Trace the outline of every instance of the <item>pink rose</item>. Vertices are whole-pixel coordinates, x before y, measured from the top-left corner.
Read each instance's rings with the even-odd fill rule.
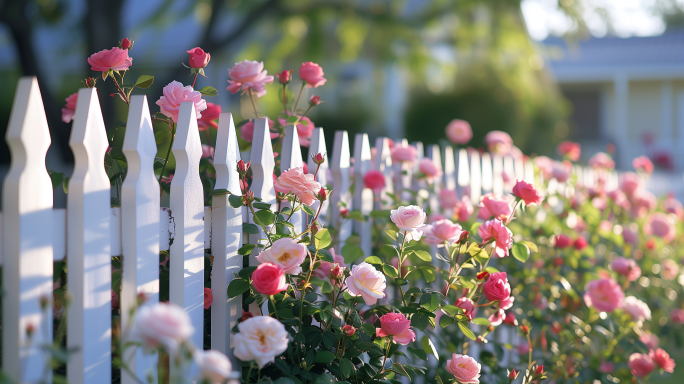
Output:
[[[390,151],[393,163],[408,162],[413,163],[416,159],[417,154],[415,147],[411,145],[403,146],[396,145]]]
[[[639,237],[638,226],[633,229],[631,223],[629,226],[625,226],[623,229],[622,235],[625,242],[626,243],[630,243],[634,245],[637,245],[639,241]]]
[[[626,210],[628,210],[631,208],[631,204],[627,198],[627,196],[620,190],[615,190],[610,192],[606,195],[617,205]]]
[[[543,198],[537,189],[531,184],[523,180],[518,180],[512,190],[512,194],[524,201],[526,205],[537,205],[542,202]]]
[[[518,324],[515,313],[513,312],[509,312],[505,314],[505,319],[504,317],[503,323],[513,326],[517,326]]]
[[[573,245],[573,247],[577,250],[581,251],[587,247],[588,246],[588,242],[584,237],[580,236],[578,238],[574,240]]]
[[[513,141],[508,133],[501,131],[490,131],[484,138],[485,143],[488,145],[489,151],[493,153],[497,153],[503,156],[508,155],[512,151],[513,147]]]
[[[447,126],[445,130],[448,140],[455,144],[467,144],[471,140],[473,135],[472,130],[470,124],[466,121],[458,119],[453,119]]]
[[[504,310],[499,308],[493,314],[488,317],[488,320],[492,326],[497,326],[501,324],[506,318],[506,314]]]
[[[641,378],[646,376],[650,374],[654,369],[655,365],[652,359],[648,355],[637,353],[635,353],[630,356],[628,361],[628,365],[632,374],[636,377]]]
[[[432,213],[428,216],[427,221],[427,223],[433,223],[437,221],[446,219],[444,216],[438,213]]]
[[[652,173],[654,169],[654,165],[653,164],[649,158],[645,156],[640,156],[633,159],[632,164],[635,170],[640,171],[641,171],[647,174],[651,174]]]
[[[643,182],[640,176],[633,172],[624,172],[620,177],[620,189],[628,196],[632,196],[636,191],[642,187]]]
[[[664,349],[658,348],[658,349],[649,351],[649,356],[653,361],[658,366],[666,372],[673,373],[674,369],[676,365],[674,361]]]
[[[650,214],[644,226],[644,233],[647,235],[653,235],[662,238],[665,243],[672,241],[676,236],[676,227],[673,220],[667,214],[659,212]]]
[[[444,209],[454,209],[459,201],[455,190],[444,188],[440,190],[439,195],[440,207]]]
[[[255,290],[262,294],[270,296],[277,294],[288,289],[288,286],[285,273],[282,268],[277,265],[267,262],[260,264],[252,274],[252,285],[254,286]]]
[[[486,282],[483,287],[483,293],[487,299],[487,300],[491,302],[496,301],[501,301],[505,300],[509,298],[511,293],[511,289],[510,285],[508,281],[506,272],[497,272],[491,274]]]
[[[643,218],[651,210],[655,209],[657,206],[657,197],[652,193],[643,189],[638,189],[631,198],[632,207],[630,211],[630,216],[637,218]]]
[[[307,205],[312,205],[317,199],[316,194],[320,191],[321,187],[320,183],[314,180],[314,175],[303,173],[302,168],[298,167],[284,171],[275,181],[274,186],[276,192],[288,194],[288,193],[292,193],[297,196],[301,202]]]
[[[420,160],[419,165],[419,171],[425,174],[428,181],[432,181],[435,178],[440,177],[443,173],[440,165],[435,164],[431,159],[425,157]]]
[[[391,312],[382,316],[379,320],[381,325],[381,329],[385,336],[392,336],[401,334],[408,330],[410,325],[410,321],[404,315],[400,313]]]
[[[354,296],[362,296],[367,305],[373,305],[377,303],[377,299],[385,297],[386,282],[384,274],[376,270],[375,267],[368,263],[364,262],[360,264],[352,267],[350,275],[346,280],[347,288],[349,293]]]
[[[659,344],[659,340],[658,336],[654,334],[649,332],[650,333],[643,333],[639,338],[639,340],[647,346],[647,348],[651,349],[655,349],[657,348]]]
[[[440,244],[444,242],[454,243],[454,242],[458,241],[463,231],[462,227],[458,224],[456,224],[446,218],[425,226],[424,233],[426,237],[426,242],[430,244]]]
[[[109,50],[105,50],[92,54],[87,61],[91,66],[91,70],[102,72],[103,79],[106,78],[106,73],[110,70],[120,71],[123,70],[128,70],[132,63],[132,58],[128,57],[128,50],[115,47]]]
[[[76,105],[77,105],[78,93],[74,93],[65,99],[66,103],[64,108],[62,108],[62,121],[66,123],[70,123],[74,118]]]
[[[168,353],[173,356],[179,351],[180,344],[187,340],[194,332],[189,315],[185,312],[183,308],[175,304],[160,303],[150,306],[145,305],[141,307],[136,315],[134,328],[136,335],[142,340],[144,349],[148,351],[161,346],[165,347]]]
[[[426,214],[419,206],[400,206],[395,210],[391,210],[391,220],[400,230],[405,231],[405,236],[410,240],[418,241],[423,235],[422,229],[426,220]]]
[[[571,168],[571,164],[567,162],[567,164],[559,162],[554,162],[552,168],[551,176],[559,182],[565,182],[569,179]]]
[[[263,368],[266,364],[275,362],[275,357],[286,351],[289,343],[288,337],[288,333],[282,323],[274,318],[266,316],[255,316],[239,323],[238,326],[239,332],[233,335],[233,339],[235,343],[234,352],[234,356],[241,360],[246,362],[255,360],[260,368]]]
[[[557,248],[562,249],[569,247],[573,243],[572,239],[568,236],[564,234],[560,234],[555,236],[554,246]]]
[[[483,240],[483,242],[487,242],[493,240],[492,246],[494,247],[494,254],[500,258],[509,256],[509,249],[511,249],[513,245],[512,234],[511,230],[506,227],[502,221],[498,219],[487,221],[478,228],[478,234]]]
[[[204,144],[202,144],[202,158],[208,158],[213,159],[214,153],[215,152],[214,147]]]
[[[477,311],[474,302],[470,299],[464,296],[456,300],[454,305],[459,308],[463,309],[463,313],[470,321],[474,317]]]
[[[373,190],[374,194],[378,194],[386,187],[386,181],[385,177],[383,173],[377,170],[370,170],[365,174],[363,179],[364,187]]]
[[[615,169],[615,163],[611,157],[607,154],[603,152],[599,152],[595,154],[595,155],[591,157],[588,163],[591,166],[595,168],[604,168],[610,170]]]
[[[602,360],[602,361],[599,367],[599,371],[603,373],[610,373],[614,372],[615,368],[615,364],[614,363],[606,362]]]
[[[671,259],[664,259],[661,264],[662,269],[661,270],[661,277],[666,280],[673,280],[679,276],[680,268],[678,263]]]
[[[199,351],[197,358],[200,369],[200,375],[202,379],[207,380],[210,384],[223,383],[228,379],[228,377],[232,372],[232,364],[225,354],[215,350],[207,350],[205,351]]]
[[[333,267],[336,264],[342,267],[346,267],[343,256],[336,254],[334,248],[330,248],[329,252],[332,254],[334,262],[321,261],[319,267],[315,269],[313,273],[320,278],[330,278]]]
[[[542,175],[544,179],[550,179],[552,175],[553,171],[554,161],[549,158],[545,156],[539,156],[534,158],[534,164],[539,168]]]
[[[458,382],[462,384],[480,384],[479,378],[480,376],[481,365],[473,358],[467,355],[453,354],[451,359],[448,360],[446,366],[446,370],[453,375]]]
[[[319,65],[312,62],[305,62],[300,66],[299,71],[300,78],[307,83],[308,87],[316,88],[326,83],[327,79],[324,78],[324,73],[322,69]]]
[[[678,308],[676,308],[672,310],[670,315],[671,315],[672,322],[676,324],[684,324],[684,309]]]
[[[635,260],[622,257],[617,257],[611,264],[612,269],[616,272],[621,275],[626,276],[629,281],[634,281],[641,276],[641,271],[640,267],[636,264]]]
[[[300,122],[296,126],[298,136],[301,147],[309,147],[310,143],[310,139],[315,128],[314,124],[308,117],[304,116],[305,117],[301,117]],[[278,123],[284,127],[288,125],[286,118],[278,117]],[[285,114],[287,117],[291,116],[291,112],[285,110]]]
[[[202,97],[201,93],[193,90],[191,86],[184,86],[180,83],[176,81],[173,81],[163,88],[163,95],[156,103],[160,108],[162,114],[172,118],[173,122],[177,124],[181,103],[186,102],[193,102],[195,107],[196,117],[199,120],[202,116],[201,112],[207,108],[207,103]]]
[[[407,345],[412,342],[416,340],[416,335],[414,331],[409,327],[402,333],[393,337],[393,342],[402,345]]]
[[[489,220],[493,215],[497,220],[506,221],[513,211],[511,204],[510,199],[493,193],[490,193],[483,196],[479,205],[480,209],[477,217],[483,220]]]
[[[199,131],[205,131],[211,127],[217,130],[218,124],[218,119],[221,113],[222,109],[220,105],[214,104],[206,101],[206,109],[201,113],[201,118],[197,120]]]
[[[185,52],[189,53],[189,61],[190,67],[195,68],[205,68],[210,60],[210,54],[206,52],[199,47],[197,47]]]
[[[245,60],[235,64],[229,71],[229,76],[231,80],[228,80],[229,84],[227,90],[234,94],[238,92],[241,88],[245,93],[249,88],[253,89],[257,97],[263,97],[266,93],[265,84],[273,82],[274,78],[273,76],[268,76],[267,71],[263,70],[263,62],[251,61]]]
[[[286,274],[299,274],[302,270],[301,266],[308,253],[308,248],[303,244],[298,243],[292,238],[285,237],[274,241],[271,247],[263,251],[257,256],[257,260],[261,263],[271,263],[281,268]]]
[[[254,120],[250,120],[240,127],[240,135],[241,139],[252,143],[254,131]],[[279,137],[279,133],[273,131],[275,124],[275,122],[269,118],[267,118],[268,123],[269,127],[270,139],[276,139]]]
[[[674,196],[669,196],[663,200],[662,205],[663,210],[667,213],[676,215],[681,221],[684,217],[684,207],[681,202],[674,198]]]
[[[571,161],[575,162],[579,160],[581,153],[581,148],[580,144],[574,142],[568,141],[562,141],[557,147],[557,153],[562,156],[567,156]]]
[[[623,304],[623,309],[626,313],[630,315],[635,322],[642,322],[645,320],[651,320],[651,313],[650,309],[646,303],[640,300],[633,296],[629,296],[624,299]]]
[[[211,306],[213,302],[213,296],[212,289],[210,288],[206,288],[205,286],[204,291],[204,309],[209,309]]]
[[[461,198],[461,201],[456,204],[454,211],[458,221],[467,221],[474,212],[474,208],[468,195],[466,195]]]
[[[603,278],[598,280],[590,281],[585,287],[586,292],[584,296],[584,300],[587,306],[596,308],[596,310],[603,312],[613,312],[615,309],[622,308],[624,294],[619,284],[613,278]]]

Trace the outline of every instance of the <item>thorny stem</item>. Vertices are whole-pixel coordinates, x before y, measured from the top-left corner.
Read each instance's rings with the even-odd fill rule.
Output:
[[[285,84],[283,84],[283,99],[282,99],[284,107],[284,110],[287,111],[287,93],[286,95],[287,85]]]
[[[194,89],[197,78],[199,74],[199,72],[198,72],[194,74],[196,75],[195,76],[193,80],[192,87]]]
[[[130,104],[130,103],[125,93],[120,86],[117,81],[114,75],[111,76],[120,94],[124,101],[125,102],[128,104]],[[123,80],[123,75],[122,78]]]
[[[294,115],[299,102],[303,92],[303,90],[306,85],[306,81],[303,81],[301,86],[300,91],[295,104],[291,112],[291,115]]]
[[[250,99],[256,114],[257,118],[260,118],[260,116],[258,108],[256,102],[254,98],[254,92],[252,88],[249,88]]]
[[[404,249],[406,241],[406,231],[404,231],[404,235],[402,241],[401,247],[400,256],[398,260],[398,274],[399,278],[403,279],[402,269],[402,265],[404,253]],[[402,286],[398,284],[397,284],[399,288],[402,299],[402,304],[403,302],[404,307],[408,307],[407,303],[406,302],[405,297]],[[384,370],[384,366],[383,364],[383,368]]]

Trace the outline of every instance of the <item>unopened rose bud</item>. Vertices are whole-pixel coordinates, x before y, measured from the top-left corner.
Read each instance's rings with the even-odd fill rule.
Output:
[[[317,197],[320,201],[324,201],[327,199],[328,193],[324,187],[321,187],[317,196]]]
[[[312,106],[316,106],[322,103],[319,96],[312,96],[309,101],[309,104]]]
[[[462,244],[466,242],[469,238],[469,232],[467,231],[463,231],[460,236],[458,242],[458,243]]]
[[[349,216],[349,212],[347,208],[341,207],[339,212],[341,217],[343,217],[345,218]]]
[[[489,276],[489,272],[487,271],[483,271],[479,273],[478,272],[477,276],[476,276],[478,280],[483,280],[487,278]]]
[[[245,206],[246,205],[249,205],[253,200],[254,202],[254,192],[250,190],[251,191],[247,191],[243,197]]]
[[[543,366],[544,365],[541,365],[537,366],[537,367],[535,371],[535,375],[540,375],[544,373]]]
[[[250,312],[247,312],[243,310],[243,314],[241,318],[242,321],[246,321],[246,320],[251,318],[255,316]]]
[[[46,296],[42,295],[39,300],[42,310],[45,310],[50,304],[50,299]]]
[[[97,78],[96,78],[89,77],[82,81],[82,84],[87,88],[91,88],[95,87],[97,80]]]
[[[129,50],[132,49],[134,42],[133,40],[127,38],[123,38],[121,42],[120,43],[120,47],[123,49]]]
[[[33,337],[32,336],[35,332],[35,325],[31,323],[29,323],[26,327],[26,333],[29,338]]]
[[[188,51],[185,52],[189,54],[189,61],[190,67],[196,69],[205,68],[208,64],[210,60],[210,54],[199,47],[196,47]]]
[[[314,163],[318,165],[321,165],[325,160],[325,154],[319,153],[311,156]]]
[[[511,382],[517,378],[520,372],[518,370],[517,373],[514,369],[509,372],[508,377]]]
[[[245,173],[248,171],[250,167],[251,161],[248,161],[246,164],[243,160],[239,160],[237,165],[237,169],[240,174]]]
[[[313,223],[311,226],[311,232],[314,236],[318,231],[318,227],[316,223]]]
[[[338,264],[334,264],[334,266],[331,271],[331,277],[334,279],[341,279],[344,275],[344,267],[342,267]]]
[[[520,331],[524,334],[522,335],[527,335],[529,332],[529,328],[527,327],[529,326],[524,325],[520,326]]]
[[[356,330],[353,326],[346,324],[342,329],[346,336],[350,337],[353,336]]]
[[[289,83],[290,82],[290,78],[292,71],[293,70],[287,71],[289,70],[284,70],[280,73],[277,73],[276,75],[279,79],[282,84],[285,85]]]

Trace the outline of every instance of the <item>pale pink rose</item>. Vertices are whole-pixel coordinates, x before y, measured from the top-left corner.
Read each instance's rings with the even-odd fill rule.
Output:
[[[670,315],[671,315],[672,322],[676,324],[684,324],[684,309],[678,308],[676,308],[672,310]]]
[[[629,281],[634,281],[641,276],[641,268],[637,265],[635,260],[622,257],[617,257],[611,264],[611,268],[616,272],[621,275],[626,276]]]
[[[664,349],[658,348],[659,349],[649,351],[649,356],[655,363],[658,366],[666,372],[673,373],[676,365],[674,361]]]
[[[544,179],[548,179],[552,178],[554,161],[549,158],[545,156],[538,156],[534,158],[534,163],[540,171]]]
[[[367,305],[373,305],[377,303],[377,298],[385,298],[386,280],[384,274],[376,270],[374,266],[365,262],[352,267],[350,275],[346,280],[347,288],[349,293],[354,296],[362,296]]]
[[[228,80],[229,85],[226,89],[235,95],[241,88],[245,92],[250,88],[254,90],[256,97],[263,97],[266,93],[265,84],[273,82],[274,78],[273,76],[268,76],[264,68],[263,62],[251,61],[245,60],[235,64],[229,71],[230,80]]]
[[[214,350],[208,350],[204,351],[198,351],[197,359],[200,370],[200,378],[206,380],[211,384],[217,384],[224,383],[232,372],[232,364],[224,353]]]
[[[502,309],[497,309],[493,314],[488,317],[488,320],[492,326],[497,326],[502,324],[502,323],[506,318],[506,314],[504,310]]]
[[[196,331],[192,326],[190,318],[183,308],[175,304],[160,303],[149,306],[145,304],[140,308],[135,318],[134,332],[142,341],[144,349],[149,351],[158,347],[165,347],[165,350],[172,356],[177,354],[181,344],[187,340]]]
[[[241,139],[252,143],[254,131],[254,120],[250,120],[240,127],[240,135]],[[270,138],[272,139],[276,139],[279,137],[279,133],[274,131],[275,122],[269,118],[266,120],[268,121]]]
[[[288,342],[288,333],[282,323],[274,318],[266,316],[255,316],[239,323],[238,328],[239,332],[233,335],[233,339],[235,343],[234,352],[234,356],[243,361],[256,361],[259,367],[262,368],[270,362],[273,363],[276,357],[287,350]]]
[[[655,368],[655,364],[651,358],[647,354],[634,353],[629,357],[628,361],[628,365],[632,374],[636,377],[641,378],[646,376],[650,374]]]
[[[432,224],[426,225],[424,231],[425,241],[430,244],[441,244],[444,242],[453,243],[458,241],[463,232],[463,230],[461,226],[447,219],[443,219],[435,222]]]
[[[657,207],[657,197],[652,193],[644,189],[638,189],[631,198],[632,207],[630,211],[630,215],[635,218],[641,218],[645,217],[647,213]]]
[[[78,93],[74,93],[65,99],[66,103],[64,108],[62,108],[62,122],[68,123],[72,121],[74,117],[76,105],[77,105]]]
[[[439,191],[439,197],[440,207],[443,209],[454,209],[459,201],[455,190],[444,188]]]
[[[673,280],[679,276],[680,268],[678,263],[671,259],[664,259],[661,264],[662,268],[660,273],[662,278],[666,280]]]
[[[611,157],[607,154],[603,152],[599,152],[592,156],[589,161],[588,164],[594,168],[604,168],[610,170],[615,169],[615,163]]]
[[[487,221],[478,228],[478,234],[483,240],[483,242],[487,242],[493,240],[492,246],[494,255],[500,258],[509,256],[509,249],[511,249],[513,245],[512,233],[510,229],[508,229],[502,221],[498,219]]]
[[[386,180],[385,175],[381,172],[377,170],[371,170],[366,172],[363,179],[364,187],[373,190],[374,194],[379,194],[385,188],[386,184]]]
[[[620,189],[628,196],[632,196],[634,193],[636,191],[642,187],[643,182],[640,176],[633,172],[624,172],[620,177]]]
[[[105,74],[111,69],[117,71],[128,70],[132,63],[132,59],[128,55],[128,50],[115,47],[109,50],[105,50],[92,54],[87,61],[91,66],[91,70],[102,72],[102,77],[105,78]]]
[[[580,144],[574,142],[568,141],[562,141],[557,147],[557,153],[563,156],[567,156],[570,160],[575,162],[579,160],[581,153],[581,148]]]
[[[643,333],[639,338],[640,341],[646,345],[648,349],[655,349],[658,347],[659,343],[659,337],[656,335],[652,333],[648,332],[649,333]]]
[[[464,195],[461,199],[461,201],[456,204],[454,211],[458,221],[467,221],[474,212],[474,208],[468,195]]]
[[[432,213],[428,216],[427,221],[427,223],[433,223],[437,221],[446,219],[444,216],[438,213]]]
[[[300,146],[305,147],[310,147],[310,140],[312,133],[315,128],[314,124],[308,117],[304,116],[300,120],[296,127]],[[292,115],[290,111],[283,111],[287,117],[279,117],[284,113],[282,111],[277,120],[279,124],[284,127],[288,125],[286,118]]]
[[[676,227],[673,220],[666,213],[656,212],[649,215],[645,224],[644,225],[644,233],[647,235],[653,235],[662,238],[665,243],[672,241],[676,236]]]
[[[383,333],[387,336],[392,336],[401,334],[408,330],[410,325],[410,321],[402,313],[391,312],[386,314],[379,318],[379,319]]]
[[[334,262],[321,261],[319,267],[314,270],[314,274],[320,278],[330,278],[333,267],[336,264],[342,267],[347,267],[345,263],[342,255],[336,255],[334,248],[330,248],[329,251],[333,257]]]
[[[292,193],[298,197],[301,203],[311,206],[317,199],[316,194],[321,190],[321,184],[314,179],[314,175],[303,173],[303,169],[300,167],[284,170],[274,183],[275,191],[281,193]]]
[[[602,211],[604,211],[607,207],[607,201],[605,197],[603,196],[597,196],[592,199],[592,205],[596,208]]]
[[[206,101],[202,97],[201,93],[193,90],[191,86],[184,86],[180,83],[176,81],[173,81],[163,88],[163,95],[156,103],[160,108],[161,113],[172,118],[173,122],[177,124],[181,103],[186,102],[193,102],[195,107],[196,117],[198,120],[202,117],[201,112],[205,110],[207,107]]]
[[[554,162],[552,169],[552,177],[554,178],[559,182],[565,182],[569,179],[571,168],[570,162],[568,163],[569,167],[565,164],[560,162]]]
[[[508,133],[501,131],[490,131],[485,137],[484,141],[488,145],[489,151],[493,153],[497,153],[504,156],[510,153],[513,147],[513,141]]]
[[[615,368],[615,364],[610,362],[606,362],[602,360],[601,365],[600,363],[599,371],[603,373],[610,373],[614,372]]]
[[[414,331],[410,328],[407,328],[407,330],[400,334],[394,336],[393,338],[393,342],[402,345],[407,345],[412,342],[416,340],[416,335]]]
[[[458,299],[457,300],[454,305],[459,308],[463,309],[463,313],[470,321],[474,317],[477,311],[474,302],[470,299],[464,296]]]
[[[603,278],[598,280],[590,281],[585,287],[586,292],[584,298],[585,304],[589,307],[593,307],[597,310],[603,312],[612,312],[616,309],[622,308],[624,293],[618,283],[613,278]]]
[[[511,293],[511,288],[507,278],[507,272],[497,272],[489,275],[487,280],[483,287],[483,293],[487,299],[487,300],[491,302],[496,301],[501,301],[505,300],[509,298]]]
[[[473,358],[467,355],[456,354],[454,353],[451,359],[448,360],[446,366],[446,370],[453,375],[458,382],[462,384],[480,384],[479,377],[480,377],[481,365]]]
[[[624,299],[623,304],[623,309],[626,313],[630,315],[635,322],[642,322],[645,320],[651,320],[651,313],[650,309],[646,303],[640,300],[633,296],[629,296]]]
[[[300,78],[307,83],[308,87],[316,88],[326,83],[327,79],[324,78],[324,73],[322,69],[318,64],[311,62],[305,62],[300,66],[299,71]]]
[[[431,181],[436,178],[441,177],[443,173],[440,164],[436,164],[430,159],[425,157],[420,160],[419,165],[419,171],[425,174],[428,181]]]
[[[654,169],[654,165],[653,164],[649,158],[645,156],[640,156],[633,159],[632,164],[635,170],[640,171],[641,171],[647,174],[651,174],[652,173]]]
[[[467,144],[471,140],[473,135],[472,130],[470,124],[466,121],[458,119],[453,119],[447,126],[445,130],[446,135],[449,141],[455,144]]]
[[[390,216],[391,220],[400,230],[405,231],[405,236],[413,240],[418,241],[422,236],[422,229],[426,220],[426,214],[419,206],[400,206],[395,210],[391,210],[391,214]]]
[[[527,206],[540,204],[543,200],[543,198],[538,190],[531,184],[523,180],[518,180],[512,190],[512,194],[524,201]]]
[[[477,217],[483,220],[488,220],[493,216],[497,219],[504,221],[512,214],[513,210],[510,198],[492,193],[482,196],[480,204],[480,209]]]
[[[403,146],[395,145],[390,151],[393,163],[407,162],[412,163],[416,160],[417,153],[415,147],[411,145]]]
[[[299,274],[302,270],[301,265],[307,256],[308,252],[308,249],[305,244],[297,243],[293,238],[284,237],[273,242],[272,246],[262,252],[257,256],[257,260],[261,263],[271,263],[282,268],[285,273],[290,274]]]
[[[663,200],[662,205],[663,210],[667,213],[676,215],[680,220],[684,219],[684,207],[681,202],[674,198],[674,196],[669,196]]]
[[[607,220],[602,220],[599,224],[598,229],[605,232],[612,231],[613,229],[613,223]]]

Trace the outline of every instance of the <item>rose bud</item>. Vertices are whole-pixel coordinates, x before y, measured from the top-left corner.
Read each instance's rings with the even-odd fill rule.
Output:
[[[311,156],[314,163],[318,165],[321,165],[325,160],[325,154],[319,153]]]
[[[537,367],[535,371],[535,375],[540,375],[544,373],[543,366],[544,365],[541,365],[537,366]]]
[[[519,370],[517,373],[515,370],[511,370],[508,375],[508,377],[511,382],[517,378],[519,374]]]
[[[121,49],[125,49],[129,50],[132,49],[134,43],[133,40],[131,40],[127,38],[123,38],[120,44]]]
[[[246,320],[254,317],[254,316],[251,312],[247,312],[243,310],[243,314],[241,318],[241,321],[245,321]]]
[[[353,336],[356,330],[353,326],[349,325],[345,325],[342,329],[346,336],[349,337]]]
[[[318,231],[318,225],[317,227],[316,223],[312,223],[311,227],[311,231],[314,236]]]
[[[344,275],[344,267],[342,267],[338,264],[334,264],[334,266],[331,271],[331,278],[336,279],[341,279]]]
[[[478,272],[477,276],[476,276],[478,280],[483,280],[487,278],[489,276],[489,272],[487,271],[483,271],[479,273]]]
[[[312,106],[316,106],[322,103],[322,101],[320,101],[320,97],[318,96],[312,96],[309,101],[309,104]]]
[[[210,60],[210,54],[199,47],[197,47],[185,52],[189,53],[189,63],[191,68],[199,69],[206,67]]]
[[[243,204],[248,205],[249,205],[250,202],[254,201],[254,192],[250,190],[251,191],[247,191],[243,197],[245,203]]]
[[[524,325],[520,326],[520,331],[524,334],[522,335],[527,335],[529,332],[529,328],[527,327],[529,326]]]
[[[35,331],[35,325],[31,323],[29,323],[26,327],[26,334],[30,339]]]
[[[323,187],[321,187],[321,188],[318,194],[317,193],[317,198],[321,201],[325,201],[327,198],[328,194],[325,188]]]
[[[345,218],[349,216],[349,212],[347,208],[341,207],[340,210],[340,216]]]
[[[82,81],[82,82],[84,86],[88,88],[92,88],[95,87],[97,79],[98,78],[96,78],[89,77]]]
[[[469,235],[468,231],[463,231],[460,236],[458,242],[459,244],[463,244],[469,239]]]
[[[279,79],[282,84],[285,85],[289,83],[290,82],[290,78],[292,71],[293,70],[287,71],[289,70],[284,70],[280,73],[277,73],[276,75]]]
[[[250,167],[251,160],[246,163],[242,160],[240,160],[239,162],[238,160],[237,168],[239,173],[245,173]]]

